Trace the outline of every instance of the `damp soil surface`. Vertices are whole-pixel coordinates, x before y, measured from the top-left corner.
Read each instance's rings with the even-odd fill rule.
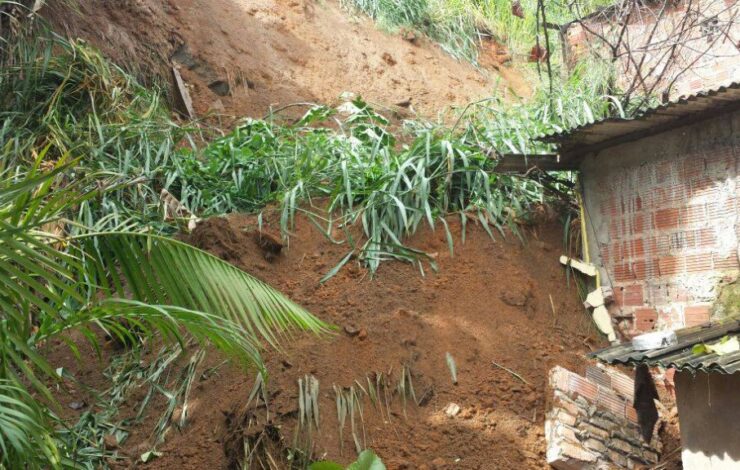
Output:
[[[460,224],[449,220],[455,240],[454,256],[449,253],[444,230],[421,230],[408,243],[435,256],[438,266],[436,274],[427,264],[424,277],[416,266],[399,262],[384,262],[374,276],[353,260],[323,285],[319,282],[349,251],[345,245],[332,243],[306,219],[299,219],[288,244],[276,255],[252,235],[258,224],[253,216],[235,215],[206,220],[186,239],[276,287],[337,329],[333,334],[322,337],[300,334],[282,344],[283,351],[266,350],[264,355],[269,372],[267,409],[259,399],[246,406],[255,381],[255,372],[228,365],[219,366],[216,373],[201,374],[224,362],[217,352],[211,352],[201,366],[188,400],[188,421],[181,430],[174,426],[156,448],[162,455],[148,464],[133,463],[152,446],[152,429],[165,402],[159,396],[150,405],[150,417],[130,429],[131,435],[117,452],[130,458],[115,465],[126,467],[174,469],[241,468],[247,443],[253,467],[287,468],[287,455],[327,458],[347,464],[355,455],[355,442],[378,453],[390,469],[457,468],[545,468],[544,416],[547,409],[548,370],[557,364],[582,373],[586,365],[585,353],[602,345],[559,261],[563,229],[555,222],[522,229],[525,242],[512,235],[491,239],[482,228],[468,222],[463,245]],[[319,427],[299,432],[299,379],[310,376],[318,380]],[[106,386],[100,372],[109,359],[79,363],[58,347],[56,361],[90,385]],[[337,409],[337,389],[346,397],[351,386],[361,406],[355,408],[354,433],[349,413],[342,429]],[[122,414],[137,412],[138,401],[134,395],[122,409]],[[457,384],[452,381],[447,355],[455,362]],[[66,412],[71,420],[84,410]]]

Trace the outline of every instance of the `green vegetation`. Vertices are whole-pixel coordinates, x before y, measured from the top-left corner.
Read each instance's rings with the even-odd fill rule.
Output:
[[[404,29],[418,31],[439,43],[442,48],[454,57],[477,63],[480,40],[489,37],[506,46],[514,55],[526,55],[536,43],[538,35],[542,36],[539,41],[544,42],[544,35],[537,14],[538,0],[520,0],[522,18],[513,14],[513,0],[507,0],[343,0],[343,4],[348,8],[357,10],[373,18],[381,28],[394,32]],[[545,2],[547,22],[555,24],[564,24],[604,6],[612,4],[613,0],[581,0],[572,2]],[[551,31],[552,52],[557,54],[559,49],[557,31]]]
[[[278,345],[285,328],[324,332],[324,324],[268,286],[209,254],[167,237],[177,227],[162,220],[159,192],[165,188],[200,217],[238,211],[258,212],[273,202],[279,207],[283,232],[289,234],[298,213],[306,214],[329,238],[339,227],[344,235],[333,242],[347,245],[347,256],[323,278],[325,282],[353,258],[375,271],[383,260],[396,259],[417,263],[423,274],[425,260],[435,267],[431,256],[406,244],[408,237],[424,224],[445,230],[451,252],[455,248],[447,218],[481,224],[492,237],[516,233],[532,206],[548,202],[550,195],[537,180],[496,174],[496,157],[502,153],[533,153],[547,149],[533,138],[609,114],[630,113],[616,100],[603,96],[602,81],[587,89],[585,75],[556,85],[557,95],[540,95],[532,104],[506,105],[495,97],[470,106],[453,127],[411,120],[397,130],[359,98],[336,109],[314,106],[296,124],[284,125],[274,119],[244,121],[226,136],[198,149],[207,129],[182,127],[171,120],[160,91],[145,89],[87,45],[63,40],[41,29],[4,41],[0,66],[0,306],[0,468],[104,467],[104,455],[95,450],[114,415],[86,415],[73,427],[61,421],[52,390],[70,380],[45,359],[40,349],[56,340],[65,341],[76,355],[81,352],[67,333],[78,331],[97,349],[104,335],[137,351],[145,340],[156,336],[175,346],[173,358],[190,343],[212,344],[240,362],[262,369],[260,344]],[[396,7],[388,26],[425,25],[424,32],[446,43],[451,51],[474,51],[479,18],[459,13],[475,5],[450,3],[442,14],[438,3],[379,3],[363,6],[377,18]],[[186,399],[194,367],[190,362],[182,383],[168,403],[169,417],[178,399]],[[127,387],[119,382],[104,396],[112,411]],[[170,358],[138,376],[156,384]],[[561,195],[571,190],[567,181],[556,180],[547,187]],[[398,391],[413,398],[413,387],[403,374]],[[168,418],[158,422],[156,434],[164,433]]]
[[[386,468],[380,458],[370,450],[364,450],[359,455],[357,460],[346,467],[333,462],[327,461],[316,462],[309,466],[309,470],[385,470]]]
[[[80,348],[67,334],[74,330],[99,350],[103,333],[119,344],[137,348],[149,337],[186,346],[190,339],[213,345],[241,363],[264,370],[259,352],[263,342],[276,346],[287,328],[324,332],[326,325],[267,285],[207,253],[177,241],[145,231],[157,213],[156,186],[185,130],[168,121],[157,94],[143,89],[89,48],[46,37],[25,37],[12,42],[0,66],[0,219],[0,338],[0,468],[74,468],[99,466],[78,426],[64,427],[51,389],[64,386],[65,377],[41,354],[41,348],[53,341],[63,340],[79,358]]]
[[[30,32],[8,43],[0,73],[0,142],[3,158],[0,169],[31,166],[38,155],[46,149],[45,165],[69,154],[80,159],[72,170],[76,179],[95,172],[96,177],[85,179],[91,185],[85,189],[92,190],[104,179],[108,187],[98,197],[83,201],[75,210],[74,218],[90,228],[125,228],[144,223],[163,229],[158,211],[160,186],[164,181],[163,169],[173,165],[172,159],[176,146],[190,143],[189,136],[194,129],[182,128],[171,121],[160,91],[143,88],[132,78],[111,64],[95,50],[81,42],[68,42],[49,33]]]

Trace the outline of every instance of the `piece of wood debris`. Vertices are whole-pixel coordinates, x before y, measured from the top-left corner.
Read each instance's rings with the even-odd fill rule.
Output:
[[[185,83],[177,67],[173,65],[171,68],[176,92],[176,107],[182,116],[191,119],[195,119],[195,114],[192,102],[192,99]]]

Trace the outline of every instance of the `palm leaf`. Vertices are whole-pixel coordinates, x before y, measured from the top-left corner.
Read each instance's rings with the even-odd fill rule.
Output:
[[[220,318],[244,329],[251,337],[265,339],[272,347],[278,347],[281,338],[293,328],[319,333],[328,329],[326,324],[270,286],[212,255],[185,243],[158,235],[122,232],[118,233],[98,233],[81,236],[75,239],[82,248],[80,255],[89,284],[98,288],[90,291],[90,295],[98,295],[99,289],[110,297],[131,297],[138,301],[156,305],[166,305],[199,312]]]

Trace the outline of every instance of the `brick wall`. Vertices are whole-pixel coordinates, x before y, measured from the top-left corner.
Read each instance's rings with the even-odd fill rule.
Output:
[[[740,272],[738,257],[740,178],[737,173],[740,162],[740,136],[734,135],[734,129],[740,129],[740,114],[736,113],[605,150],[600,155],[587,157],[582,167],[591,257],[600,266],[602,285],[612,286],[615,301],[607,307],[626,336],[656,329],[692,326],[709,320],[712,305],[724,285],[735,280]]]
[[[547,462],[558,470],[593,468],[634,468],[636,464],[657,464],[661,448],[657,435],[650,444],[642,439],[638,425],[636,412],[632,406],[634,385],[632,379],[615,370],[592,366],[587,369],[586,378],[558,366],[550,371],[550,386],[553,394],[550,409],[546,417]]]
[[[641,68],[650,87],[669,61],[672,65],[665,73],[655,90],[656,95],[663,92],[670,82],[676,79],[671,88],[670,98],[695,94],[700,91],[714,89],[740,79],[740,45],[736,44],[740,36],[740,7],[736,0],[683,0],[674,5],[671,1],[656,30],[654,26],[658,13],[647,9],[631,14],[627,32],[622,36],[625,42],[632,45],[632,59],[622,50],[617,65],[618,84],[623,88],[628,87],[635,77],[634,64],[642,62]],[[600,37],[609,38],[609,43],[616,44],[621,31],[621,24],[608,15],[599,15],[584,21],[585,27],[577,23],[571,25],[566,32],[566,42],[571,65],[588,54],[596,54],[600,57],[611,58],[611,51],[604,48],[604,44]],[[688,14],[692,19],[689,32],[678,41],[674,40],[677,26]],[[648,43],[652,44],[646,54],[640,52]],[[676,42],[681,42],[675,51],[671,50]],[[664,2],[657,2],[655,8],[661,8]]]

